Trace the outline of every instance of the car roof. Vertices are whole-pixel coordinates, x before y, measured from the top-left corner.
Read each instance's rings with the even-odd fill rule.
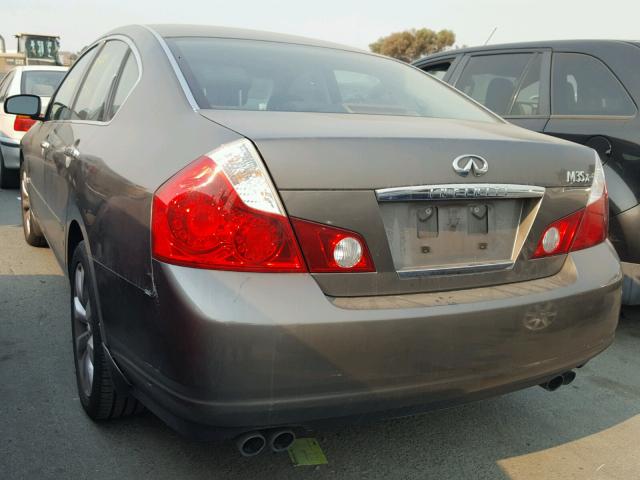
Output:
[[[345,45],[299,36],[283,34],[265,31],[216,26],[176,24],[155,24],[146,26],[165,38],[176,37],[209,37],[233,39],[243,39],[296,44],[329,48],[358,52],[362,52],[371,53],[357,48]]]
[[[567,49],[565,50],[588,51],[595,47],[604,45],[625,44],[632,44],[636,46],[640,46],[640,42],[627,40],[603,39],[586,39],[582,40],[555,40],[524,42],[500,44],[495,44],[448,50],[423,57],[413,62],[419,64],[426,60],[430,60],[439,58],[443,58],[463,53],[467,53],[491,51],[499,50],[545,48],[556,50]]]

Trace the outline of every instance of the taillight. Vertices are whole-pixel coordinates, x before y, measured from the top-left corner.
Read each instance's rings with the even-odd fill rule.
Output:
[[[152,249],[154,258],[169,263],[200,268],[266,272],[304,272],[306,268],[290,224],[273,185],[255,147],[248,141],[243,139],[224,145],[191,163],[160,187],[155,193],[152,211]]]
[[[355,232],[327,225],[296,218],[292,218],[292,223],[308,266],[310,271],[319,273],[338,272],[371,272],[375,271],[374,265],[364,239]]]
[[[14,122],[14,130],[24,132],[28,131],[35,122],[37,121],[27,116],[17,115]]]
[[[608,229],[608,196],[603,168],[597,152],[594,176],[586,208],[578,211],[549,225],[545,230],[532,257],[537,258],[576,251],[594,246],[606,240]]]

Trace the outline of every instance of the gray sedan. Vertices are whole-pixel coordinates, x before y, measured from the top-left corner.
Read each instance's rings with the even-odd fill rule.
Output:
[[[237,437],[242,454],[286,450],[299,430],[330,419],[348,420],[411,414],[540,384],[551,391],[574,380],[575,370],[611,344],[617,323],[621,280],[619,262],[607,238],[607,194],[603,169],[594,150],[512,126],[450,87],[406,64],[339,45],[268,33],[206,26],[128,26],[108,33],[89,47],[69,72],[41,118],[38,98],[24,95],[7,98],[5,111],[38,119],[22,141],[21,187],[25,239],[32,245],[49,245],[69,278],[73,342],[80,402],[91,419],[108,419],[135,413],[143,404],[176,429],[199,438]]]

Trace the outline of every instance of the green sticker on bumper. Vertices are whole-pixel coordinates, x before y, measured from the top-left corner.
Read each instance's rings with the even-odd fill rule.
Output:
[[[294,466],[306,466],[323,465],[328,463],[327,459],[319,444],[315,438],[297,438],[288,451],[288,452]]]

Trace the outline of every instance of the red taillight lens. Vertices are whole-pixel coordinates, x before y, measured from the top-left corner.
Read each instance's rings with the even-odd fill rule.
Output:
[[[557,221],[547,227],[540,240],[532,258],[537,258],[576,251],[594,246],[605,241],[607,237],[608,227],[608,197],[603,168],[597,153],[593,180],[586,208]]]
[[[554,255],[568,253],[583,215],[583,210],[580,210],[549,225],[543,233],[532,258],[537,258]]]
[[[319,273],[338,272],[374,272],[375,268],[364,239],[357,233],[347,230],[296,218],[292,218],[292,223],[308,266],[310,271]]]
[[[596,201],[586,207],[581,223],[576,234],[574,242],[570,250],[574,251],[584,249],[598,244],[602,242],[607,238],[608,226],[608,195],[605,189],[602,196]]]
[[[200,158],[181,171],[159,188],[153,199],[152,220],[152,248],[154,258],[169,263],[200,268],[227,270],[268,272],[300,272],[306,269],[289,221],[274,197],[275,193],[259,163],[255,149],[245,140],[229,145]]]
[[[37,121],[27,116],[18,115],[15,119],[14,124],[14,130],[24,132],[28,131],[35,122]]]

